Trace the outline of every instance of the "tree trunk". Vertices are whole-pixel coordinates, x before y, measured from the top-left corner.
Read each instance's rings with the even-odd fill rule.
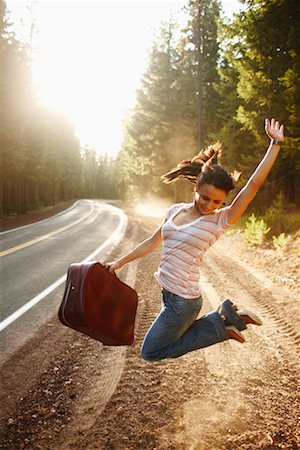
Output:
[[[198,153],[202,149],[203,145],[203,33],[201,19],[201,14],[202,6],[199,0],[198,7],[198,14],[197,21],[198,25],[197,34],[197,95],[198,99],[197,104],[197,137]]]

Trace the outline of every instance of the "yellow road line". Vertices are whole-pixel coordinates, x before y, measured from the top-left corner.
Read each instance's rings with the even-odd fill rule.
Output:
[[[53,236],[66,230],[74,226],[83,221],[93,213],[94,209],[94,205],[92,205],[92,209],[91,210],[87,215],[82,218],[56,230],[47,234],[41,236],[37,238],[19,245],[6,250],[0,253],[0,258],[4,256],[6,256],[19,250],[26,248],[44,240],[48,239]]]

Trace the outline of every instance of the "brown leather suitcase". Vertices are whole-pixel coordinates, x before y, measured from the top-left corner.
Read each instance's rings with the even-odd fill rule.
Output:
[[[115,275],[111,273],[98,262],[90,262],[81,264],[72,264],[68,270],[65,290],[58,314],[59,319],[64,325],[81,332],[101,342],[106,345],[114,346],[119,345],[131,345],[134,340],[134,328],[138,299],[136,291],[122,281]]]

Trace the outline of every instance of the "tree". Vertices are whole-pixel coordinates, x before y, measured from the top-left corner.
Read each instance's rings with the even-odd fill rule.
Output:
[[[179,64],[179,68],[181,72],[179,80],[181,95],[181,109],[184,113],[183,117],[187,119],[193,128],[196,141],[196,146],[195,150],[200,151],[203,146],[209,143],[209,136],[218,126],[218,121],[215,112],[218,101],[218,94],[213,86],[217,82],[219,77],[217,68],[219,56],[218,29],[218,25],[220,9],[220,3],[216,0],[189,0],[186,10],[188,15],[188,21],[187,26],[183,31],[179,52],[180,56]]]
[[[1,98],[0,105],[1,129],[1,215],[17,214],[26,213],[28,210],[55,204],[61,201],[79,196],[81,190],[80,179],[82,160],[79,140],[75,136],[74,127],[66,117],[57,111],[52,110],[41,103],[35,90],[31,69],[31,50],[30,43],[19,42],[16,38],[9,20],[5,2],[0,1],[0,54],[1,66],[0,89]]]
[[[174,25],[170,22],[162,25],[159,35],[154,43],[150,53],[148,67],[141,81],[141,87],[137,92],[137,98],[136,105],[126,125],[124,141],[122,147],[122,155],[118,158],[119,166],[123,172],[122,179],[126,186],[133,185],[136,191],[142,186],[154,191],[159,189],[159,178],[166,163],[167,157],[167,147],[177,122],[177,109],[175,93],[176,67],[177,54],[173,44]],[[122,159],[123,163],[119,164]]]
[[[220,71],[221,80],[216,88],[221,95],[222,101],[217,114],[224,118],[221,130],[221,140],[231,147],[230,159],[239,163],[239,167],[247,176],[262,155],[267,142],[263,127],[265,117],[273,116],[279,118],[286,126],[287,139],[279,158],[256,200],[263,207],[273,200],[280,189],[289,200],[297,202],[299,190],[296,180],[299,180],[299,154],[296,150],[299,132],[299,77],[295,74],[299,73],[299,55],[300,3],[295,0],[243,0],[247,8],[235,18],[231,24],[223,29],[223,37],[228,41]]]
[[[150,54],[148,67],[142,79],[141,88],[138,92],[136,105],[132,115],[126,126],[126,134],[122,148],[124,173],[121,179],[135,191],[142,185],[150,186],[149,190],[169,196],[172,188],[174,197],[178,199],[178,185],[165,187],[160,181],[160,176],[183,159],[190,158],[205,144],[209,143],[210,135],[218,126],[218,118],[215,112],[219,94],[213,87],[218,79],[217,63],[219,56],[219,45],[217,39],[217,29],[219,17],[219,2],[215,0],[198,1],[190,0],[186,10],[189,18],[187,26],[182,32],[179,39],[175,39],[176,28],[172,22],[162,25],[158,38],[154,44]]]
[[[0,3],[0,26],[1,30],[0,41],[1,79],[1,99],[0,103],[1,131],[1,170],[4,175],[1,184],[2,201],[1,214],[5,211],[9,213],[11,209],[17,209],[18,213],[25,212],[27,205],[27,181],[24,172],[27,156],[28,148],[26,140],[26,134],[27,116],[31,106],[30,98],[33,93],[30,66],[28,56],[24,45],[21,45],[16,39],[14,34],[11,30],[12,25],[9,21],[7,14],[6,3],[2,1]]]

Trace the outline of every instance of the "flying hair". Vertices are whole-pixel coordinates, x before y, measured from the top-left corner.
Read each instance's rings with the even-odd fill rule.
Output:
[[[236,171],[231,174],[227,173],[226,171],[219,163],[222,153],[222,144],[218,141],[207,147],[201,150],[195,157],[190,160],[182,160],[177,166],[167,173],[162,176],[161,179],[164,183],[169,184],[181,179],[186,179],[194,184],[198,184],[199,187],[205,183],[213,185],[228,192],[235,188],[235,184],[238,180],[241,173]]]
[[[190,160],[184,160],[177,164],[177,166],[167,173],[160,177],[162,181],[167,184],[173,183],[179,179],[186,179],[190,181],[194,184],[196,184],[198,177],[203,170],[207,167],[218,164],[221,157],[222,151],[222,144],[218,141],[211,145],[206,148],[202,149],[195,157]]]

